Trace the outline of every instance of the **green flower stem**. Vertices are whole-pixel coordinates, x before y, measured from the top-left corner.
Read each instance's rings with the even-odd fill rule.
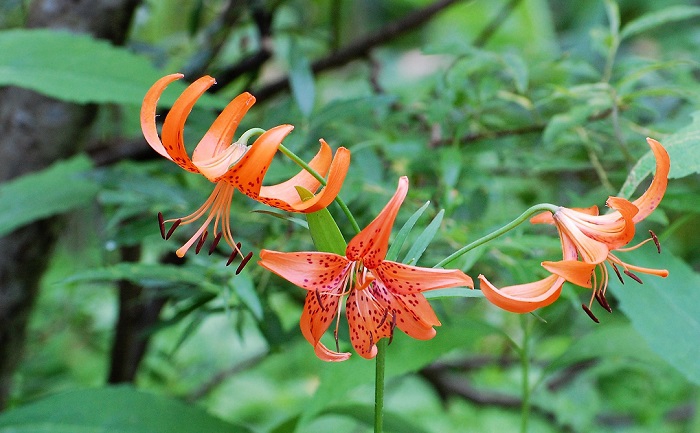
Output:
[[[237,141],[239,143],[248,145],[247,144],[247,143],[250,138],[251,137],[255,135],[260,135],[267,131],[261,128],[251,128],[241,135]]]
[[[520,317],[521,325],[523,332],[523,338],[519,353],[520,357],[522,374],[522,395],[521,418],[521,433],[527,433],[528,424],[530,409],[530,397],[529,374],[530,339],[530,316],[523,313]]]
[[[378,351],[376,357],[375,393],[375,408],[374,429],[374,433],[383,433],[383,415],[384,393],[385,371],[386,351],[388,344],[388,340],[384,338],[378,341],[377,345]]]
[[[325,179],[304,161],[283,145],[279,144],[279,149],[282,153],[317,179],[322,185],[326,185]],[[360,228],[346,204],[338,195],[335,200],[341,208],[353,227],[356,233],[360,233]]]
[[[524,212],[517,218],[510,223],[495,231],[461,248],[438,263],[433,267],[443,267],[447,264],[455,260],[471,250],[488,242],[508,232],[524,222],[532,216],[532,215],[547,211],[554,213],[560,208],[552,204],[542,203],[531,207]]]

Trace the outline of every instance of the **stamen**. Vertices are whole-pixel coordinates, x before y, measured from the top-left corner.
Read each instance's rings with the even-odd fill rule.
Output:
[[[597,292],[596,297],[596,299],[601,306],[610,313],[612,313],[612,309],[608,303],[603,293],[601,292]]]
[[[584,304],[581,305],[583,309],[592,320],[596,323],[600,323],[596,316],[595,316],[589,308]]]
[[[610,262],[619,280],[623,285],[625,284],[620,272],[615,263],[611,262]]]
[[[229,258],[225,266],[229,266],[235,258],[237,254],[241,255],[242,257],[242,253],[240,252],[241,244],[242,243],[238,242],[234,250],[229,257]]]
[[[251,251],[244,257],[242,261],[239,265],[235,272],[235,275],[241,274],[240,273],[253,256],[253,252]]]
[[[333,332],[335,341],[336,348],[336,352],[340,353],[339,345],[338,328],[337,325]]]
[[[389,309],[385,309],[385,310],[381,319],[378,325],[377,326],[378,328],[382,327],[386,320],[388,316]]]
[[[165,236],[165,239],[168,240],[174,232],[177,227],[179,226],[182,221],[181,219],[177,219],[173,224]]]
[[[222,237],[223,233],[224,232],[219,232],[214,239],[211,246],[210,247],[208,253],[208,255],[212,255],[212,254],[215,250],[218,244]]]
[[[371,351],[371,350],[374,345],[374,340],[372,332],[371,331],[369,332],[370,342],[369,347],[369,351]]]
[[[317,301],[319,305],[323,311],[326,311],[326,309],[323,303],[318,289],[314,291],[316,298]]]
[[[643,284],[643,281],[636,275],[630,271],[628,270],[624,270],[624,273],[634,280],[640,284]]]
[[[160,212],[158,212],[158,221],[161,235],[163,239],[166,239],[165,227],[163,214]]]
[[[394,334],[394,331],[396,327],[396,314],[394,313],[392,313],[392,319],[390,335],[389,340],[387,345],[389,345],[392,343]]]
[[[199,254],[200,251],[208,235],[208,230],[205,230],[202,234],[195,248],[195,254]]]
[[[661,251],[661,247],[658,238],[652,230],[649,230],[651,237],[657,248],[657,251],[660,255]]]

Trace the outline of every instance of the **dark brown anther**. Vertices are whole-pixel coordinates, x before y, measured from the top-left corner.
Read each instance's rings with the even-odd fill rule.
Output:
[[[382,326],[385,322],[388,316],[389,310],[387,309],[386,308],[381,319],[377,326],[378,328]]]
[[[608,303],[603,293],[599,291],[599,292],[596,293],[595,297],[598,302],[601,306],[602,307],[610,313],[612,313],[612,309]]]
[[[181,223],[181,219],[179,219],[175,221],[167,233],[165,237],[166,240],[169,239],[176,229],[180,224]]]
[[[326,309],[322,301],[322,299],[319,290],[315,290],[314,292],[316,297],[316,299],[319,305],[323,311],[326,311]]]
[[[195,250],[195,254],[199,254],[200,251],[208,235],[208,231],[206,230],[205,230],[199,240],[196,246]]]
[[[623,279],[619,270],[615,264],[615,263],[610,262],[619,280],[623,285],[625,284]]]
[[[370,353],[372,348],[375,344],[373,335],[370,331],[369,335],[370,339],[369,349]]]
[[[624,273],[634,280],[640,284],[643,284],[643,282],[638,276],[631,272],[627,270],[624,270]]]
[[[600,323],[598,319],[592,312],[585,304],[581,304],[583,309],[592,320],[596,323]]]
[[[649,230],[649,232],[653,241],[657,248],[657,251],[660,255],[661,251],[661,247],[658,238],[652,230]]]
[[[223,233],[224,232],[219,232],[215,237],[209,249],[208,254],[209,255],[213,254],[218,244],[222,237]]]
[[[243,259],[236,270],[235,274],[238,275],[243,269],[253,256],[253,252],[252,251],[248,253]]]
[[[236,257],[237,253],[238,255],[238,250],[234,250],[230,255],[225,266],[229,266]]]
[[[392,317],[391,328],[389,340],[387,345],[389,345],[392,343],[394,334],[394,331],[396,327],[396,314],[394,313],[393,312]]]
[[[164,222],[164,218],[161,212],[158,212],[158,221],[161,235],[163,239],[166,239],[165,226]]]

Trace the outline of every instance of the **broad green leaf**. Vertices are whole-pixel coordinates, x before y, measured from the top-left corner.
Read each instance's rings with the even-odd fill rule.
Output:
[[[186,405],[180,401],[163,396],[139,391],[127,386],[72,391],[51,396],[19,408],[0,414],[0,433],[202,433],[225,433],[252,432],[244,426],[229,423],[210,415],[198,407]]]
[[[560,114],[554,115],[548,123],[543,133],[543,139],[545,143],[555,143],[559,136],[578,126],[586,124],[589,117],[603,111],[608,108],[607,103],[603,104],[601,100],[596,103],[586,104],[574,107],[568,112]]]
[[[324,409],[318,416],[329,415],[344,415],[355,419],[371,427],[374,421],[374,407],[369,405],[365,405],[354,403],[349,404],[333,406]],[[402,433],[406,432],[417,433],[426,433],[427,431],[406,420],[404,417],[396,413],[384,411],[384,430],[388,433]],[[268,433],[294,433],[301,418],[298,414],[280,423],[272,430]]]
[[[616,282],[612,283],[614,296],[620,301],[620,308],[631,321],[634,327],[655,352],[694,383],[700,384],[700,345],[698,339],[700,330],[700,276],[681,260],[665,251],[659,256],[652,246],[650,253],[648,248],[620,254],[620,259],[641,266],[669,269],[670,274],[666,279],[635,272],[644,281],[641,285],[626,277],[624,287]]]
[[[296,102],[304,116],[308,118],[313,109],[315,97],[315,91],[314,78],[309,61],[294,39],[293,39],[290,45],[289,60],[290,68],[289,77],[292,93]]]
[[[406,222],[399,231],[389,249],[386,256],[386,260],[395,261],[398,257],[399,252],[403,246],[410,232],[419,218],[431,203],[428,200],[424,205],[419,208]]]
[[[665,24],[672,24],[678,21],[685,20],[700,16],[700,7],[696,6],[681,5],[677,5],[646,14],[628,23],[623,29],[620,35],[622,39],[630,37]]]
[[[579,362],[602,357],[628,357],[642,360],[646,360],[655,356],[646,342],[631,325],[610,325],[602,324],[589,333],[575,341],[566,352],[547,366],[546,370],[551,371],[557,370]]]
[[[484,297],[482,290],[477,290],[462,288],[447,288],[445,289],[440,289],[428,291],[422,294],[428,299],[452,298],[453,297]]]
[[[86,205],[94,199],[99,189],[99,185],[87,176],[92,167],[91,161],[85,155],[80,155],[68,160],[58,162],[42,171],[25,175],[0,185],[0,201],[2,208],[0,215],[0,236],[8,233],[17,228],[37,220],[68,211]]]
[[[155,69],[146,58],[134,54],[123,48],[116,47],[106,42],[88,36],[61,31],[41,29],[16,29],[0,31],[0,86],[11,85],[30,89],[51,97],[67,101],[81,103],[118,103],[140,105],[146,92],[155,81],[166,74]],[[177,82],[170,85],[162,100],[170,103],[185,89],[185,84]],[[224,107],[226,102],[205,94],[198,105],[213,107]]]
[[[328,210],[324,208],[316,212],[306,214],[309,230],[314,244],[318,251],[329,252],[345,256],[346,243],[341,232],[332,216]],[[298,186],[297,190],[302,200],[307,200],[313,196],[312,193]]]
[[[187,284],[200,287],[208,291],[216,293],[220,292],[220,286],[203,277],[207,272],[206,268],[198,267],[193,265],[187,267],[162,264],[130,263],[123,262],[107,267],[91,269],[77,273],[62,281],[62,283],[71,283],[87,281],[111,281],[126,280],[141,284],[160,286],[164,284]]]
[[[427,248],[427,247],[436,235],[440,227],[444,214],[444,209],[441,209],[432,221],[418,237],[404,258],[403,263],[410,263],[415,264],[420,258]]]
[[[700,173],[700,112],[694,112],[691,124],[677,132],[659,141],[669,153],[671,164],[669,178],[681,178],[696,173]],[[655,159],[650,149],[637,163],[632,169],[620,191],[619,195],[623,197],[630,197],[643,180],[655,171]]]

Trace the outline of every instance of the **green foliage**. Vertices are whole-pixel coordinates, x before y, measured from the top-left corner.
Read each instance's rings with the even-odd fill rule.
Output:
[[[175,258],[172,252],[196,231],[198,223],[179,228],[167,242],[161,239],[155,215],[176,218],[193,213],[212,191],[212,183],[161,158],[146,145],[134,152],[138,107],[148,87],[164,74],[186,70],[189,75],[166,90],[162,102],[167,107],[197,75],[210,74],[221,81],[190,112],[183,139],[190,153],[222,107],[243,89],[259,97],[239,128],[296,125],[283,144],[307,161],[315,154],[319,137],[352,150],[352,165],[340,195],[362,229],[384,208],[399,176],[408,175],[411,187],[397,218],[387,258],[430,267],[458,249],[504,225],[538,202],[572,207],[603,206],[609,194],[637,198],[655,172],[645,136],[661,141],[671,156],[670,186],[659,208],[636,229],[658,233],[664,249],[659,257],[652,245],[618,255],[630,264],[669,268],[669,278],[641,275],[644,285],[625,277],[624,287],[612,276],[607,296],[614,313],[592,306],[601,323],[595,325],[581,310],[591,291],[566,284],[558,302],[524,317],[498,310],[477,289],[453,288],[425,293],[442,324],[431,341],[415,341],[397,329],[387,354],[386,431],[445,432],[517,431],[526,413],[530,432],[677,433],[699,430],[700,414],[697,336],[700,332],[697,288],[700,259],[695,228],[699,223],[700,87],[697,58],[699,6],[688,0],[670,2],[638,1],[547,2],[543,0],[456,2],[421,24],[383,40],[398,21],[433,1],[343,2],[249,2],[161,0],[142,3],[124,48],[59,30],[0,30],[0,84],[24,87],[64,101],[95,104],[100,123],[84,135],[92,153],[96,142],[126,160],[98,169],[83,155],[0,186],[0,235],[34,221],[71,211],[43,284],[30,330],[26,364],[19,369],[10,404],[20,407],[0,415],[0,431],[232,431],[281,432],[371,431],[373,363],[354,354],[344,363],[321,363],[298,329],[305,292],[255,265],[256,253],[240,275],[224,265],[231,249],[222,242],[212,253]],[[305,216],[273,210],[236,192],[231,209],[232,235],[245,251],[328,251],[342,254],[356,230],[336,204]],[[553,227],[526,224],[448,264],[475,277],[481,272],[499,287],[533,281],[547,275],[539,263],[561,258],[561,245]],[[154,323],[138,332],[150,342],[136,379],[137,387],[76,391],[29,403],[38,396],[103,383],[118,309],[116,292],[126,281],[141,289],[139,301],[162,298],[165,305]],[[274,161],[263,184],[277,183],[299,167],[282,157]],[[350,349],[345,317],[334,318],[324,339],[331,348],[337,322],[340,350]],[[531,410],[521,408],[523,363],[527,361]],[[138,249],[138,258],[126,260],[124,250]],[[370,47],[352,44],[380,40]]]
[[[80,155],[68,160],[59,162],[40,172],[29,174],[0,185],[0,200],[3,204],[3,209],[0,213],[0,237],[19,227],[40,219],[59,214],[87,205],[94,199],[99,190],[99,186],[89,174],[92,167],[91,161],[85,155]]]
[[[6,433],[13,432],[68,432],[81,433],[86,432],[135,433],[145,432],[154,433],[170,433],[200,431],[216,433],[251,432],[246,427],[225,422],[210,415],[198,408],[186,405],[173,399],[140,391],[125,386],[119,387],[73,391],[46,398],[21,408],[0,415],[0,432]]]

